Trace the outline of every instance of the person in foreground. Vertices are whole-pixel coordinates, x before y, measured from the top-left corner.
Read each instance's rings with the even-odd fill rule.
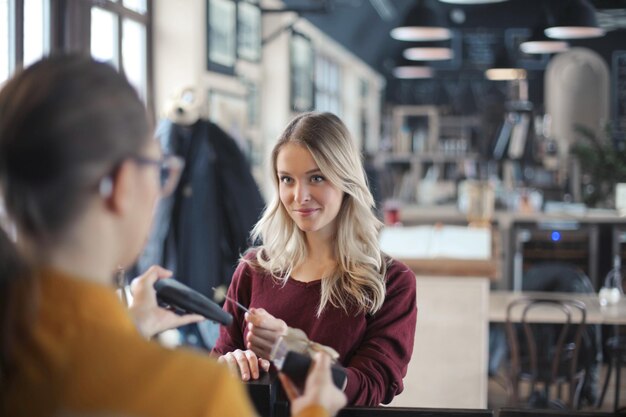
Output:
[[[54,415],[177,416],[250,416],[254,413],[241,383],[231,376],[229,370],[203,355],[189,351],[165,349],[143,337],[179,322],[171,316],[158,315],[152,282],[168,273],[156,266],[147,272],[135,287],[135,305],[130,308],[133,320],[116,295],[112,278],[116,269],[130,265],[136,259],[148,234],[155,204],[160,194],[166,194],[174,186],[180,162],[163,156],[156,141],[151,139],[151,128],[143,105],[131,85],[110,66],[77,56],[58,56],[38,62],[15,76],[0,92],[0,186],[8,215],[19,231],[17,247],[0,231],[0,415],[37,417]],[[346,402],[342,393],[331,384],[328,358],[317,358],[303,394],[292,391],[294,416],[326,416],[334,414]]]
[[[384,255],[378,246],[378,233],[382,225],[373,212],[374,202],[367,185],[359,152],[344,124],[335,115],[328,113],[304,113],[294,118],[279,138],[272,152],[273,183],[277,192],[253,231],[253,238],[262,243],[244,255],[234,275],[228,292],[229,298],[251,308],[245,316],[229,299],[224,308],[236,317],[231,326],[221,328],[214,352],[245,380],[258,377],[260,370],[267,370],[272,346],[287,330],[287,326],[303,330],[310,340],[337,350],[340,364],[347,368],[347,383],[345,390],[349,404],[373,406],[389,402],[403,390],[403,380],[412,354],[417,314],[415,276],[407,266]]]

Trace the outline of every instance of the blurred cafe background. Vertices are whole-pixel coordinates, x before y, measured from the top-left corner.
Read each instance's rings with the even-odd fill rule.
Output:
[[[137,269],[156,262],[174,270],[177,278],[211,297],[227,288],[239,254],[246,249],[248,233],[270,195],[269,152],[281,131],[296,113],[313,110],[334,112],[345,121],[362,152],[378,214],[386,225],[379,236],[383,250],[406,263],[417,274],[418,320],[416,343],[403,394],[390,405],[400,407],[498,410],[503,407],[584,409],[590,412],[615,411],[626,405],[626,390],[619,374],[626,348],[626,301],[623,296],[621,267],[626,255],[626,0],[0,0],[0,88],[14,73],[47,55],[64,50],[88,54],[117,68],[134,84],[154,119],[163,148],[189,156],[204,152],[205,186],[201,196],[183,180],[173,197],[197,216],[190,222],[166,209],[159,212],[153,235]],[[583,321],[570,307],[572,330],[583,326],[582,339],[543,351],[542,346],[555,341],[565,319],[514,317],[512,311],[518,298],[539,293],[563,306],[570,300],[583,302]],[[161,339],[164,343],[185,344],[209,350],[216,338],[215,325],[191,326]],[[530,354],[523,341],[515,341],[523,321],[551,323],[535,341],[540,371],[524,371]],[[552,362],[555,356],[577,358],[566,372]],[[200,135],[199,126],[208,126],[218,134]],[[178,232],[194,246],[171,238]],[[546,381],[543,370],[560,369]],[[10,229],[0,206],[0,222]]]

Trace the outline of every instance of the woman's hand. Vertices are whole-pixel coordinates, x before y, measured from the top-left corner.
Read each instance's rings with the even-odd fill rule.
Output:
[[[188,324],[203,321],[204,317],[194,314],[180,316],[171,311],[158,306],[156,298],[156,293],[153,286],[158,279],[171,277],[172,272],[154,264],[146,272],[132,281],[131,290],[133,297],[129,307],[129,312],[139,331],[146,337],[151,337],[165,330]]]
[[[243,351],[238,349],[232,352],[229,352],[221,356],[217,360],[218,362],[227,364],[230,370],[235,374],[240,376],[243,381],[247,381],[251,379],[258,379],[260,375],[260,368],[266,372],[269,370],[270,364],[268,360],[259,358],[256,355],[253,351],[249,350]]]
[[[286,334],[288,327],[284,321],[276,318],[262,308],[252,308],[245,315],[245,319],[248,323],[248,333],[246,337],[246,347],[262,358],[269,359],[271,351],[279,337]]]
[[[313,357],[313,364],[310,369],[305,384],[304,392],[300,393],[297,388],[285,374],[279,373],[279,377],[286,393],[291,403],[291,410],[292,416],[311,406],[320,406],[325,408],[332,417],[342,408],[346,405],[347,401],[345,394],[333,384],[331,373],[331,358],[326,354],[319,352]]]

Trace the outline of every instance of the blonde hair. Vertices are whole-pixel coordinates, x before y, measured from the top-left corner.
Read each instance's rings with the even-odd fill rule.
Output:
[[[293,143],[305,147],[310,153],[324,176],[336,187],[345,193],[338,216],[334,252],[337,260],[337,268],[321,281],[321,298],[317,313],[318,317],[328,303],[349,313],[354,308],[359,312],[374,313],[380,309],[384,301],[386,289],[384,279],[387,266],[378,243],[378,234],[382,224],[374,214],[375,202],[368,187],[359,151],[346,127],[338,117],[330,113],[309,112],[298,115],[288,125],[274,146],[271,157],[272,180],[276,193],[252,231],[252,239],[263,242],[257,249],[255,258],[247,261],[252,267],[264,269],[284,285],[295,267],[305,260],[307,253],[304,234],[290,217],[280,200],[278,190],[277,157],[284,144]]]

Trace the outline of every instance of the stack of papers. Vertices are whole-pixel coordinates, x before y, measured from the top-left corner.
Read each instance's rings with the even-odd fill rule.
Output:
[[[473,228],[458,226],[432,226],[396,227],[385,227],[382,231],[380,237],[381,250],[392,257],[402,259],[427,259],[438,258],[472,260],[491,260],[491,230],[487,228]]]

